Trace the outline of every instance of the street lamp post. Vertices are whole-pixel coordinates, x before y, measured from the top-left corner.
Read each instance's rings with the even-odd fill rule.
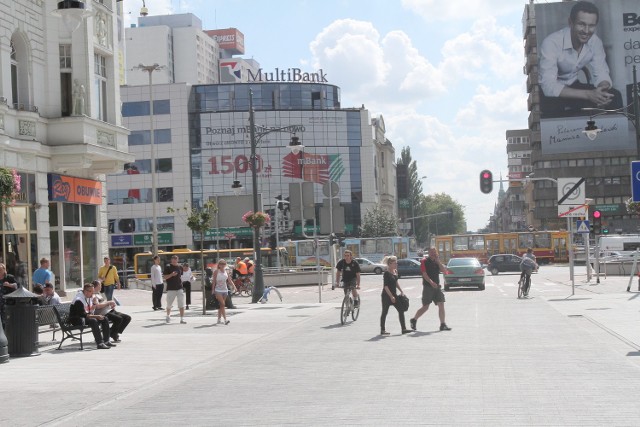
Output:
[[[281,267],[280,252],[277,247],[279,240],[279,217],[278,219],[279,204],[287,204],[291,203],[285,200],[276,200],[275,215],[276,233],[275,231],[276,247],[276,266],[278,270],[279,271]]]
[[[134,68],[148,73],[149,98],[150,108],[150,147],[151,153],[150,157],[151,167],[152,203],[152,254],[158,254],[158,241],[157,218],[157,205],[156,174],[154,134],[154,114],[152,78],[153,72],[166,68],[155,63],[152,65],[146,65],[140,64]]]
[[[299,153],[301,149],[304,149],[295,133],[290,130],[291,126],[269,129],[256,135],[255,128],[255,114],[253,106],[253,92],[249,89],[249,114],[250,136],[250,161],[252,177],[252,193],[253,211],[257,212],[259,208],[257,181],[257,161],[256,150],[261,138],[272,132],[288,132],[293,134],[289,146],[292,152],[295,154]],[[262,266],[261,264],[262,260],[261,248],[259,236],[260,230],[258,227],[253,227],[253,244],[255,253],[254,282],[254,287],[252,295],[252,302],[257,303],[261,298],[264,292],[264,282]],[[232,185],[233,191],[239,191],[242,186],[237,179]]]
[[[591,111],[595,112],[588,121],[584,131],[583,131],[590,140],[595,140],[601,130],[596,126],[594,118],[598,116],[609,114],[617,114],[625,116],[635,127],[637,155],[640,159],[640,104],[638,91],[637,74],[636,66],[632,66],[633,88],[633,100],[632,104],[613,110],[610,110],[598,108],[583,108],[583,111]],[[633,115],[625,111],[632,105],[634,110]]]
[[[416,236],[415,219],[415,213],[414,209],[416,201],[414,198],[412,205],[412,229],[414,237]],[[426,174],[425,176],[420,177],[420,182],[425,179],[427,178]]]

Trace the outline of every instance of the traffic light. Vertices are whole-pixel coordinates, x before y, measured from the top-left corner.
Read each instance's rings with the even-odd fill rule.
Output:
[[[277,242],[276,238],[275,233],[269,236],[269,247],[273,250],[277,248]]]
[[[449,219],[453,219],[453,208],[448,208],[447,210],[447,214]]]
[[[333,233],[329,235],[329,245],[332,246],[336,243],[336,237]]]
[[[594,234],[600,234],[602,229],[602,212],[598,210],[593,211],[593,230]]]
[[[339,237],[337,237],[338,242],[337,242],[340,247],[345,247],[344,237],[337,236]]]
[[[480,174],[480,189],[482,193],[487,194],[491,193],[493,188],[493,176],[491,171],[487,170],[483,170]]]
[[[603,227],[602,230],[602,234],[609,234],[609,230],[608,227]]]

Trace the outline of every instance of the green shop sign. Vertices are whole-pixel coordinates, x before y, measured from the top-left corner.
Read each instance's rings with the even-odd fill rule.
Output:
[[[221,228],[208,229],[205,233],[205,239],[210,240],[218,238],[221,239],[226,239],[225,235],[234,234],[235,238],[242,237],[253,236],[253,231],[251,227],[225,227]]]
[[[593,210],[598,210],[604,213],[615,214],[625,214],[626,212],[626,207],[622,204],[600,204],[594,206]]]
[[[133,237],[133,242],[134,246],[147,246],[152,244],[152,234],[134,234]],[[163,233],[158,233],[158,245],[168,245],[173,244],[173,233],[167,232]]]

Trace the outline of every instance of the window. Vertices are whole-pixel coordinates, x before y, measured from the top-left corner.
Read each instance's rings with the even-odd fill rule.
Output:
[[[13,40],[11,40],[10,44],[11,54],[10,52],[11,70],[11,85],[12,101],[15,106],[19,103],[18,88],[18,63],[17,54]]]
[[[173,188],[171,187],[164,187],[166,188],[161,188],[157,189],[157,201],[160,202],[172,202],[173,200]]]
[[[131,132],[128,138],[128,142],[130,146],[139,145],[146,145],[150,144],[150,134],[149,130],[143,130],[141,131],[131,131]],[[171,129],[154,129],[154,144],[162,144],[171,143]]]
[[[103,121],[107,121],[107,65],[106,67],[107,58],[98,54],[94,54],[94,89],[95,93],[94,102],[94,110],[93,114],[95,114],[96,118]]]
[[[72,113],[72,66],[71,45],[67,44],[60,44],[59,49],[60,75],[60,83],[61,95],[60,99],[61,105],[61,116],[70,116]]]
[[[127,117],[146,116],[150,115],[150,105],[149,101],[141,101],[139,102],[127,102],[123,104],[122,109],[122,113],[123,117]],[[153,104],[154,110],[154,115],[166,114],[170,114],[170,100],[155,100]]]

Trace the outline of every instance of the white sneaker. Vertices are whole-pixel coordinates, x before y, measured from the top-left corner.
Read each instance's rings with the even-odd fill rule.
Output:
[[[217,324],[222,324],[223,323],[221,319],[218,319],[217,322]]]
[[[186,324],[187,322],[182,318],[181,317],[180,324]]]
[[[170,316],[166,316],[166,323],[170,323]]]

